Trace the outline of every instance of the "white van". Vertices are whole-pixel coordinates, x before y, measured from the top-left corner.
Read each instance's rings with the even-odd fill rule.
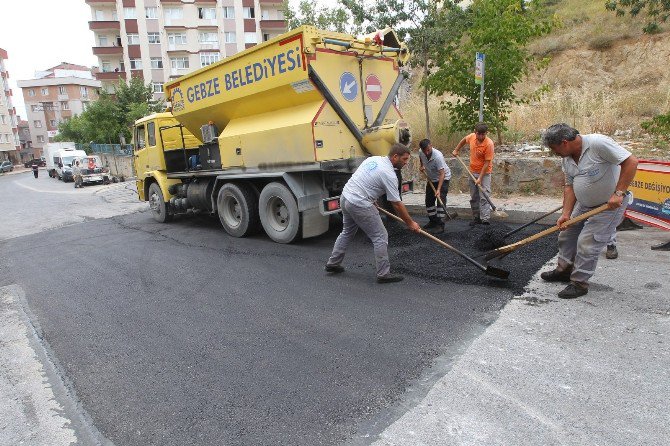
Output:
[[[80,158],[88,156],[84,150],[77,150],[74,142],[59,142],[57,143],[50,143],[45,146],[44,153],[46,160],[46,167],[50,177],[57,178],[66,182],[73,180],[72,169],[72,164],[75,158]]]

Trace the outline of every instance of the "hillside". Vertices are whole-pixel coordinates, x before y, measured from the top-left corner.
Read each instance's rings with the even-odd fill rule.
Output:
[[[668,144],[645,135],[639,124],[644,120],[670,110],[670,72],[666,69],[670,56],[670,31],[651,36],[642,33],[645,17],[618,17],[604,8],[604,0],[547,0],[550,8],[562,21],[562,27],[532,43],[530,49],[538,58],[547,57],[550,61],[547,68],[532,73],[527,81],[518,86],[518,92],[523,95],[531,94],[543,85],[549,85],[549,91],[540,98],[528,104],[515,107],[508,122],[509,130],[505,136],[505,142],[513,144],[537,141],[542,129],[555,122],[568,122],[583,133],[598,132],[614,136],[635,148],[639,155],[670,159]],[[439,128],[448,118],[439,108],[439,99],[434,99],[431,107],[434,125]],[[460,135],[441,135],[435,138],[445,147],[453,145]],[[409,119],[419,127],[419,134],[424,127],[418,111],[412,111]],[[413,106],[421,104],[418,97],[413,100]],[[670,23],[664,27],[670,29]]]

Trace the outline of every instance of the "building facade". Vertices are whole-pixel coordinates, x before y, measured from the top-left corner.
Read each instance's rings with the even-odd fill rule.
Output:
[[[18,120],[18,130],[20,145],[20,161],[24,163],[33,159],[40,158],[40,151],[32,147],[32,140],[30,132],[28,121],[22,120],[19,115]]]
[[[8,55],[4,49],[0,48],[0,161],[10,160],[16,165],[19,161],[20,145],[18,131],[18,120],[15,107],[12,102],[12,91],[9,87],[9,73],[6,67],[6,62]]]
[[[91,9],[91,20],[88,26],[94,34],[93,54],[98,57],[100,70],[95,77],[101,81],[104,89],[111,93],[115,84],[121,79],[126,80],[132,77],[142,77],[147,85],[151,83],[156,98],[163,98],[163,83],[230,56],[249,47],[270,39],[286,31],[286,22],[283,17],[282,0],[86,0]]]
[[[59,123],[81,113],[91,101],[97,100],[101,82],[95,79],[95,70],[84,66],[64,62],[57,66],[41,72],[35,72],[35,79],[25,80],[20,80],[16,83],[22,90],[27,115],[27,119],[35,157],[41,156],[44,145],[53,140],[57,133]]]

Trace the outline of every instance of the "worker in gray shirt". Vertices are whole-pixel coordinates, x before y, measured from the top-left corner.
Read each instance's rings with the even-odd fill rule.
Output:
[[[419,150],[420,170],[425,173],[427,177],[434,187],[427,183],[425,191],[425,204],[429,222],[422,227],[426,229],[439,228],[444,230],[445,209],[439,203],[435,194],[434,190],[438,191],[442,203],[446,206],[449,183],[451,176],[451,171],[446,162],[442,153],[434,148],[429,139],[422,139],[419,144],[420,152]]]
[[[340,198],[340,205],[343,217],[343,228],[334,245],[332,253],[325,267],[327,273],[343,273],[345,268],[341,265],[348,247],[360,227],[373,243],[376,263],[376,279],[378,283],[398,282],[404,278],[399,275],[391,274],[388,252],[388,235],[375,204],[376,200],[385,194],[397,214],[413,232],[420,232],[420,227],[409,215],[407,210],[401,200],[398,187],[398,180],[394,169],[401,169],[409,160],[410,150],[402,144],[394,144],[391,148],[388,156],[374,156],[366,159],[346,183]]]
[[[542,280],[552,282],[569,282],[568,286],[557,295],[561,298],[574,298],[587,294],[589,280],[595,272],[599,254],[612,238],[630,200],[630,195],[626,190],[636,174],[638,159],[607,136],[596,134],[580,135],[578,131],[566,124],[555,124],[547,129],[543,138],[544,144],[563,158],[562,166],[565,176],[563,200],[563,211],[557,222],[559,227],[569,220],[607,202],[609,209],[561,230],[559,237],[559,247],[558,264],[555,270],[541,273]]]

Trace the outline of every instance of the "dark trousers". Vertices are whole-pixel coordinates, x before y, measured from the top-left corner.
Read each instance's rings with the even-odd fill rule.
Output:
[[[429,183],[426,183],[425,200],[426,211],[431,220],[436,219],[440,220],[444,219],[446,215],[443,207],[437,202],[435,194]],[[445,179],[439,192],[440,198],[446,207],[447,197],[449,185],[449,180]],[[435,189],[437,189],[438,181],[432,182]]]
[[[37,178],[38,178],[38,170],[33,170],[34,177]]]

